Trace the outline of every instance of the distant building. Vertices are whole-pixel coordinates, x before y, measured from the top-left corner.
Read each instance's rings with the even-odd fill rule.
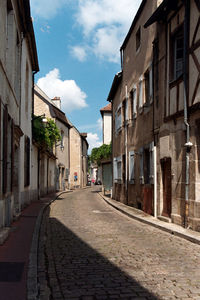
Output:
[[[110,144],[112,140],[112,103],[109,103],[107,106],[103,107],[100,111],[102,118],[102,126],[103,144],[111,145]],[[103,189],[106,191],[110,191],[112,187],[112,163],[111,156],[110,158],[102,160],[100,165],[102,166],[98,167],[98,174],[100,174],[101,181],[103,185]]]
[[[102,122],[103,140],[103,144],[110,144],[112,137],[112,105],[110,102],[107,106],[103,107],[100,111],[102,118]]]
[[[54,99],[50,99],[37,85],[35,85],[34,94],[34,114],[37,116],[45,114],[45,117],[49,118],[54,120],[57,126],[60,131],[61,137],[61,141],[56,144],[54,148],[54,154],[56,157],[56,166],[55,175],[51,174],[52,181],[54,175],[54,181],[56,185],[56,191],[62,191],[69,187],[69,173],[70,159],[70,155],[69,146],[70,148],[69,139],[69,131],[71,126],[64,113],[60,109],[60,97],[55,97]],[[43,180],[45,181],[45,177],[41,175],[41,185]],[[43,163],[43,160],[40,162]],[[47,172],[47,166],[46,169]]]
[[[87,159],[88,143],[86,139],[88,134],[84,133],[80,133],[77,128],[70,123],[71,124],[70,135],[70,188],[78,188],[83,187],[87,185],[87,172],[88,168],[87,163]]]

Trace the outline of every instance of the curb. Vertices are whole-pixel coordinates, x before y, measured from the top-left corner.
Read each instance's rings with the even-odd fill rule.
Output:
[[[135,215],[134,213],[126,211],[126,209],[130,209],[130,211],[132,207],[126,207],[128,206],[120,202],[120,206],[114,203],[112,203],[110,199],[106,197],[100,192],[99,193],[99,194],[106,203],[119,211],[129,217],[143,223],[154,227],[160,230],[164,231],[173,235],[187,240],[195,244],[196,244],[200,245],[200,233],[194,231],[189,232],[189,229],[185,229],[180,226],[181,227],[177,229],[175,228],[169,228],[175,226],[173,227],[178,226],[178,225],[171,223],[167,226],[165,222],[159,221],[153,217],[149,215],[145,214],[145,217],[149,219],[144,219],[144,217]],[[199,236],[194,237],[196,236],[195,235],[199,234]],[[138,210],[135,207],[134,210]],[[111,200],[114,201],[116,200]],[[122,207],[125,206],[124,208]]]
[[[56,195],[55,199],[50,200],[50,202],[42,207],[39,213],[36,221],[32,239],[31,247],[30,251],[28,267],[27,282],[27,300],[38,300],[38,288],[37,275],[38,255],[38,251],[39,237],[40,229],[44,212],[48,206],[50,206],[57,198],[63,194],[67,193],[70,191],[65,191]]]

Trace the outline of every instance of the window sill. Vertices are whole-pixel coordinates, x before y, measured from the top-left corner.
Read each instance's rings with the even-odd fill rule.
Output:
[[[178,78],[173,80],[169,82],[169,87],[170,89],[180,84],[183,80],[183,74],[178,77]]]

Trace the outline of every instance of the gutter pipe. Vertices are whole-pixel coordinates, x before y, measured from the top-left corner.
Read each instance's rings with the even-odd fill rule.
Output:
[[[191,1],[187,0],[185,2],[185,10],[184,31],[184,64],[183,69],[184,89],[184,123],[186,127],[186,141],[185,145],[186,149],[186,155],[185,160],[186,158],[185,179],[185,211],[184,222],[184,226],[187,227],[188,219],[188,206],[189,194],[189,166],[190,168],[189,159],[190,152],[192,145],[190,141],[190,126],[188,122],[188,105],[187,101],[188,91],[187,84],[188,86],[188,54],[189,34],[190,10],[190,2]]]

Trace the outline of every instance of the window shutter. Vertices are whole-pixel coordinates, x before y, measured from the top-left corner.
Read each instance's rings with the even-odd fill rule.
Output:
[[[142,107],[143,105],[143,82],[144,81],[140,80],[139,85],[139,107]]]
[[[154,102],[153,101],[153,74],[152,70],[153,72],[152,66],[151,64],[149,71],[149,95],[150,103]]]
[[[113,160],[113,169],[114,181],[117,180],[117,160],[115,157]]]
[[[150,153],[150,183],[153,184],[154,182],[154,159],[153,155],[154,157],[154,151],[153,153],[154,149],[154,142],[150,143],[149,149]]]
[[[133,90],[133,118],[136,118],[137,110],[137,91],[135,87]]]
[[[134,184],[134,151],[130,151],[129,154],[129,181],[133,182]]]
[[[11,191],[13,191],[14,181],[14,166],[15,168],[14,163],[14,153],[15,149],[14,148],[15,144],[14,141],[14,123],[12,119],[11,126]]]
[[[128,103],[128,99],[126,99],[126,103],[125,108],[126,109],[125,113],[126,121],[129,119],[129,115],[128,114],[129,110]]]
[[[140,154],[140,184],[144,184],[144,171],[143,167],[144,163],[144,153],[143,148],[140,148],[139,152]]]
[[[117,110],[115,113],[115,132],[117,132]]]
[[[7,105],[4,110],[3,121],[3,193],[5,194],[7,191],[7,157],[8,159],[7,147],[8,143],[7,145],[8,126],[8,114]]]

